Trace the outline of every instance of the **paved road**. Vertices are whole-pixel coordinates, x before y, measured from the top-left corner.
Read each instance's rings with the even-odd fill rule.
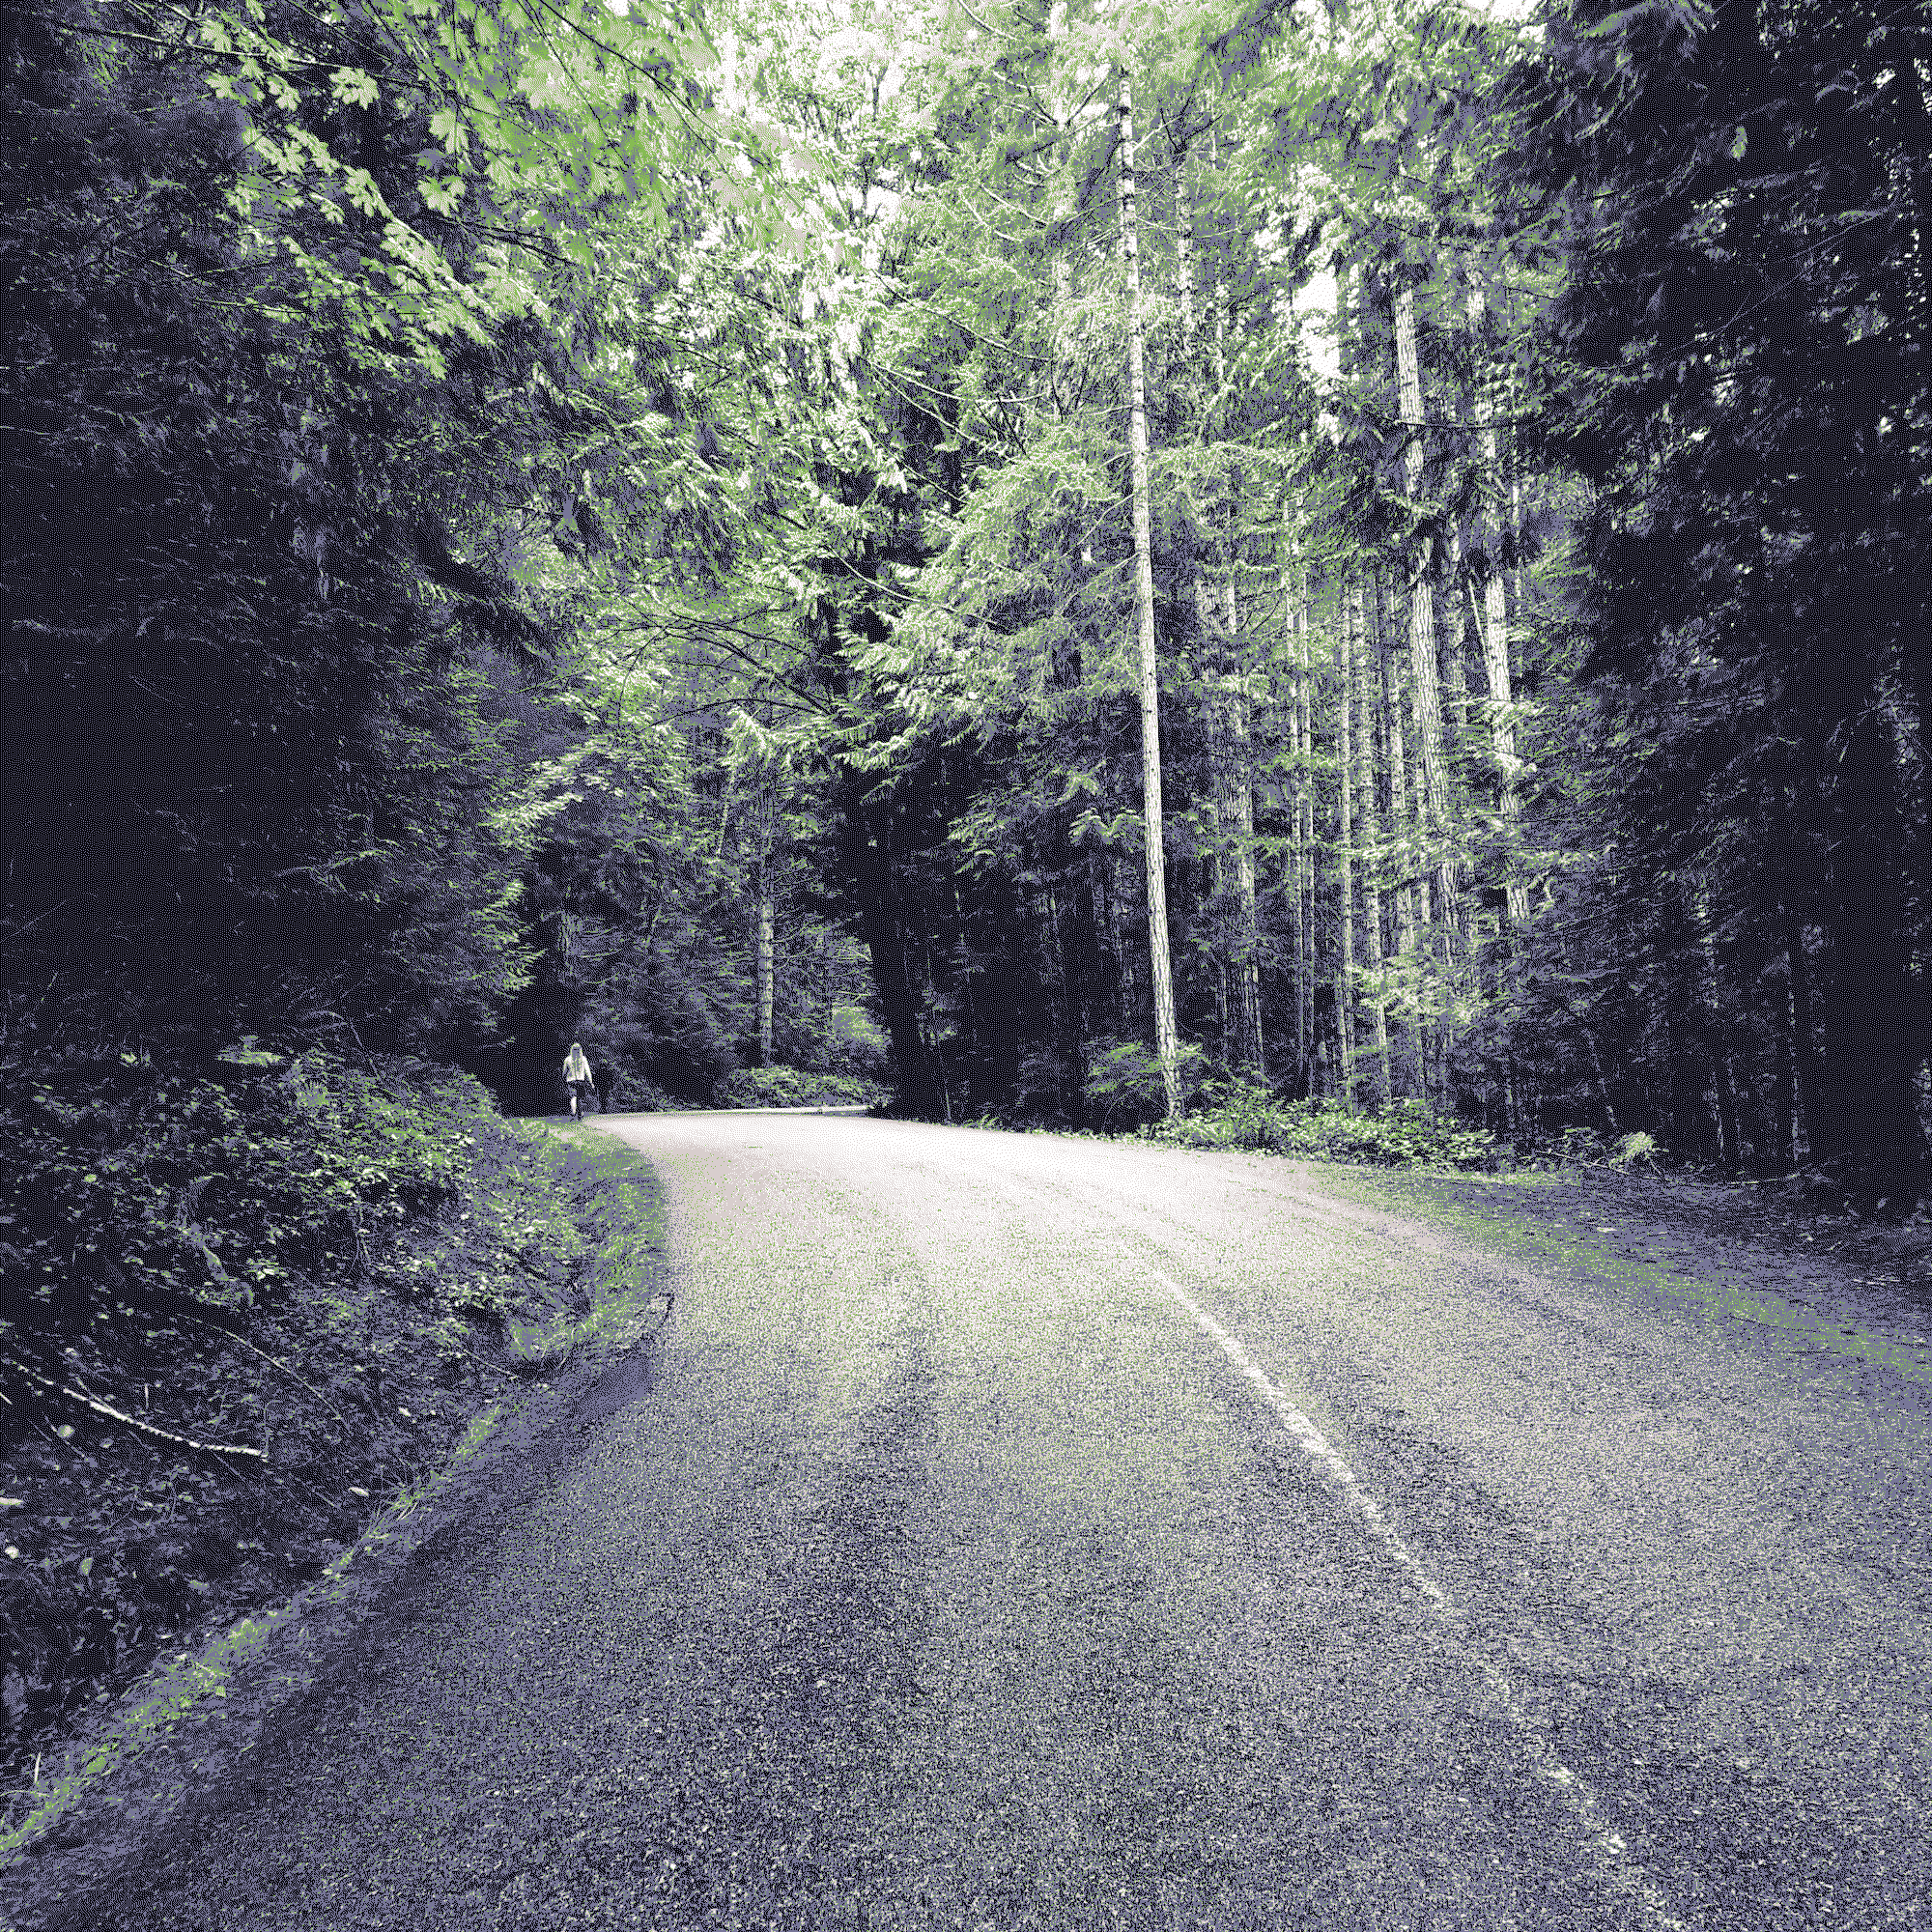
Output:
[[[361,1662],[260,1751],[253,1776],[175,1833],[95,1925],[234,1932],[270,1928],[891,1927],[1749,1928],[1932,1925],[1932,1481],[1926,1387],[1867,1364],[1775,1357],[1641,1304],[1635,1290],[1535,1281],[1328,1198],[1280,1161],[854,1120],[713,1115],[611,1121],[665,1176],[673,1210],[676,1303],[651,1387],[599,1421]]]

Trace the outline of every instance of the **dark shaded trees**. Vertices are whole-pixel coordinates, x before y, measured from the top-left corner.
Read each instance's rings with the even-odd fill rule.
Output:
[[[1932,24],[1919,5],[1720,3],[1561,10],[1550,20],[1551,154],[1577,225],[1567,291],[1550,317],[1544,391],[1545,448],[1596,490],[1581,534],[1592,644],[1588,664],[1657,734],[1656,753],[1620,820],[1633,859],[1656,869],[1662,898],[1704,908],[1690,923],[1666,908],[1647,943],[1694,957],[1715,934],[1782,966],[1790,1065],[1810,1068],[1799,1113],[1811,1158],[1867,1205],[1914,1201],[1929,1177],[1921,1108],[1930,1033],[1926,705],[1932,673],[1932,147],[1926,104]]]
[[[10,352],[0,433],[6,570],[4,871],[14,1025],[55,1037],[207,1048],[241,1029],[418,1046],[475,1020],[519,979],[498,886],[510,855],[492,822],[506,788],[488,714],[487,685],[548,648],[548,630],[520,585],[510,521],[528,494],[525,460],[548,433],[528,399],[545,331],[507,310],[441,336],[432,364],[371,347],[384,312],[367,220],[295,206],[278,236],[240,217],[260,164],[249,120],[166,35],[188,32],[172,16],[52,0],[8,13],[0,53],[0,258]],[[428,112],[404,102],[329,129],[412,215],[431,217],[406,199]],[[313,302],[301,261],[332,242],[365,301]],[[484,246],[480,233],[447,220],[442,271],[459,286]]]
[[[639,583],[715,582],[758,491],[733,472],[689,374],[707,338],[684,310],[656,314],[696,230],[730,195],[723,117],[697,122],[692,43],[651,9],[489,4],[443,22],[432,47],[412,8],[180,10],[154,0],[48,0],[7,12],[0,45],[0,252],[10,353],[0,397],[6,557],[4,931],[10,953],[9,1052],[135,1042],[193,1059],[240,1034],[440,1053],[484,1065],[500,1013],[546,954],[545,914],[518,904],[548,876],[536,848],[554,830],[550,871],[567,878],[594,830],[599,878],[624,876],[635,931],[660,880],[639,872],[634,824],[575,825],[545,759],[595,736],[569,686],[611,659],[577,647],[621,621]],[[582,727],[539,753],[529,711]],[[673,818],[690,774],[680,765],[656,799]],[[620,675],[654,694],[651,664]]]

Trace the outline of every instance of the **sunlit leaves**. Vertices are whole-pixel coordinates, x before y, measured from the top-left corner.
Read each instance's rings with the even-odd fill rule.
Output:
[[[374,106],[378,99],[378,88],[373,78],[359,69],[343,67],[335,70],[330,76],[331,94],[336,100],[346,105],[364,107]]]
[[[477,335],[488,316],[518,309],[519,278],[474,273],[479,235],[514,236],[538,256],[588,262],[582,231],[621,206],[662,230],[675,200],[735,133],[708,108],[703,87],[714,57],[702,35],[676,9],[640,2],[618,14],[594,0],[373,1],[351,21],[249,2],[213,7],[192,26],[201,85],[241,110],[253,166],[237,182],[231,203],[238,222],[294,264],[310,299],[348,314],[355,353],[384,366],[403,356],[440,370],[449,339]],[[375,175],[358,152],[365,116],[420,128],[414,174]],[[347,272],[310,239],[314,223],[338,229],[347,215],[380,225],[369,270]],[[124,0],[128,14],[168,14],[160,0]]]
[[[432,137],[440,143],[450,155],[459,156],[466,153],[469,144],[469,131],[455,109],[445,105],[435,110],[430,116],[429,125]]]

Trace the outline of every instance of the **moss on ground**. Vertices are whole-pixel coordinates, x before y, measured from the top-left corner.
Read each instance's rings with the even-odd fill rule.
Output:
[[[1853,1219],[1804,1213],[1762,1188],[1589,1169],[1565,1169],[1485,1176],[1323,1165],[1321,1182],[1341,1197],[1436,1226],[1468,1245],[1543,1271],[1575,1269],[1614,1282],[1654,1305],[1707,1323],[1742,1325],[1781,1350],[1872,1364],[1919,1380],[1932,1380],[1932,1228],[1884,1228]]]

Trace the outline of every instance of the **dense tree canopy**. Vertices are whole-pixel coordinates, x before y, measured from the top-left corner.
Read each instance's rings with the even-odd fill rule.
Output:
[[[1932,27],[1921,6],[1824,5],[1644,9],[1600,27],[1562,22],[1554,45],[1556,169],[1591,191],[1574,201],[1567,285],[1549,315],[1545,447],[1595,487],[1582,530],[1590,657],[1649,744],[1635,767],[1627,843],[1655,872],[1654,916],[1682,921],[1673,893],[1739,963],[1761,975],[1779,959],[1799,1014],[1804,1122],[1814,1157],[1858,1165],[1876,1195],[1911,1196],[1926,1179],[1922,1074],[1928,1049],[1927,703],[1932,675]]]
[[[931,1115],[1125,1123],[1236,1080],[1355,1109],[1416,1101],[1534,1141],[1561,1137],[1817,1183],[1899,1212],[1926,1188],[1932,870],[1926,794],[1932,34],[1918,5],[1554,1],[1516,25],[1461,0],[1172,8],[838,0],[703,9],[414,0],[278,8],[192,0],[32,0],[1,27],[0,271],[5,277],[7,1056],[105,1049],[204,1056],[242,1035],[453,1057],[540,1109],[566,1041],[585,1034],[634,1102],[710,1097],[746,1063],[869,1069],[886,1041],[901,1106]]]

